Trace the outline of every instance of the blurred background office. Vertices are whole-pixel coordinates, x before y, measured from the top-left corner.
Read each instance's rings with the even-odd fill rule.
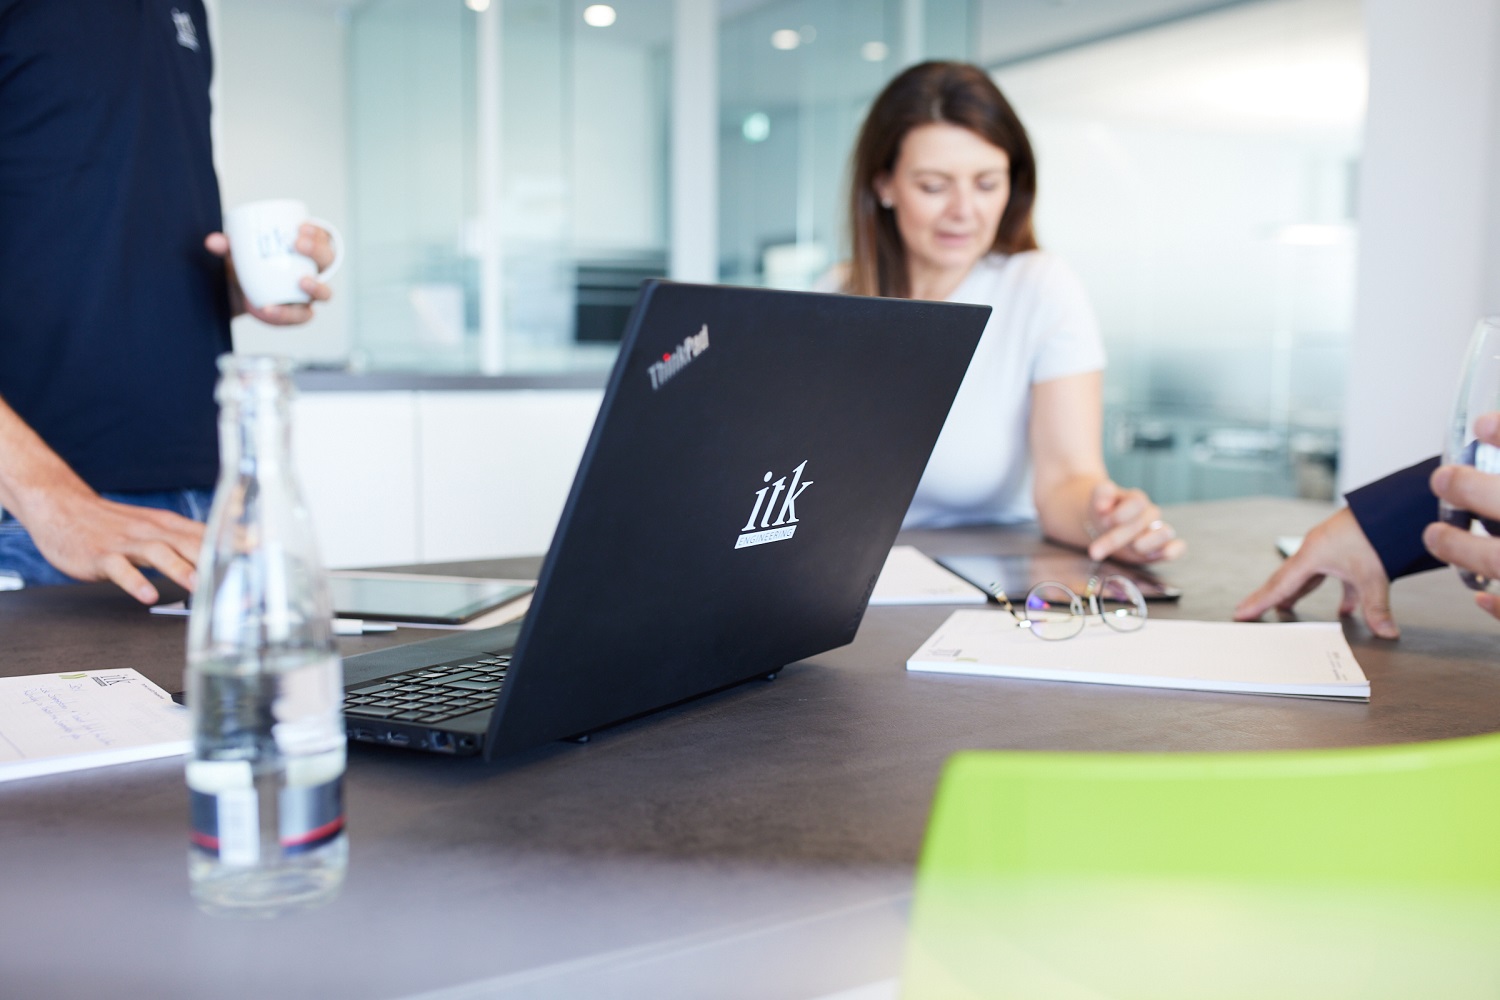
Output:
[[[344,226],[351,248],[338,299],[309,334],[237,326],[241,349],[287,352],[321,373],[304,376],[304,452],[324,455],[307,476],[331,509],[354,487],[365,495],[362,517],[388,526],[377,543],[347,518],[328,544],[334,564],[499,555],[545,547],[639,280],[651,276],[803,289],[845,253],[841,225],[848,154],[870,99],[899,68],[925,58],[967,59],[991,69],[1031,131],[1039,162],[1038,237],[1081,273],[1099,314],[1111,360],[1106,377],[1106,448],[1111,473],[1165,503],[1264,494],[1320,498],[1435,451],[1464,340],[1478,314],[1500,310],[1500,198],[1491,175],[1500,155],[1500,0],[916,0],[622,0],[608,5],[556,0],[209,0],[218,54],[218,154],[225,202],[296,195]],[[523,496],[506,486],[505,464],[532,481]]]

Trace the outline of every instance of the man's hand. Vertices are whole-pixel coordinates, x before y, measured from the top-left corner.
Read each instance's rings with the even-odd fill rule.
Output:
[[[1453,507],[1490,520],[1500,520],[1500,476],[1466,466],[1445,465],[1434,470],[1430,482],[1433,493]],[[1433,523],[1424,530],[1423,541],[1430,552],[1439,559],[1483,577],[1500,579],[1500,538],[1477,535],[1452,525]],[[1487,413],[1476,419],[1474,427],[1477,438],[1483,444],[1500,446],[1500,413]],[[1492,616],[1500,619],[1500,596],[1480,591],[1475,597],[1476,604]]]
[[[41,553],[58,570],[83,581],[112,581],[143,604],[155,604],[160,594],[137,567],[153,567],[189,591],[195,583],[195,565],[205,526],[173,512],[111,502],[86,489],[62,490],[49,496],[45,505],[21,519]]]
[[[1111,481],[1105,480],[1093,488],[1090,497],[1090,534],[1094,536],[1088,547],[1088,555],[1095,560],[1110,558],[1124,562],[1142,564],[1178,558],[1186,549],[1186,543],[1177,537],[1175,530],[1161,519],[1161,511],[1144,492],[1138,489],[1123,489]]]
[[[88,581],[111,580],[144,604],[154,603],[160,595],[136,567],[154,567],[184,588],[193,588],[195,563],[204,530],[201,524],[171,512],[116,503],[102,499],[0,398],[0,502],[27,528],[39,551],[55,568],[74,578]]]
[[[213,232],[205,238],[204,245],[211,253],[225,259],[228,274],[232,315],[248,314],[270,325],[294,325],[308,322],[313,316],[312,303],[275,304],[262,307],[253,306],[244,296],[235,273],[229,241],[223,232]],[[320,273],[328,268],[334,260],[334,252],[330,236],[325,230],[311,223],[302,223],[295,246],[297,252],[314,260]],[[312,277],[304,277],[298,285],[314,302],[327,301],[333,295],[330,287]]]
[[[1235,610],[1234,618],[1239,621],[1255,620],[1272,607],[1289,612],[1301,598],[1315,589],[1330,575],[1344,583],[1339,615],[1348,615],[1358,607],[1372,633],[1382,638],[1395,639],[1400,634],[1391,613],[1389,599],[1390,584],[1381,561],[1350,510],[1345,508],[1319,524],[1307,534],[1297,553],[1290,558],[1257,590],[1242,600]]]

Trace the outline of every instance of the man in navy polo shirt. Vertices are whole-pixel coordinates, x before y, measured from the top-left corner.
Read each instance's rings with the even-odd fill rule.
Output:
[[[214,392],[216,356],[231,349],[229,318],[244,310],[273,325],[300,323],[311,317],[308,304],[249,309],[239,292],[222,227],[219,193],[211,152],[209,87],[212,64],[203,0],[0,0],[0,509],[0,575],[31,585],[109,579],[147,604],[159,596],[139,568],[150,567],[189,587],[218,463]],[[326,232],[305,224],[296,247],[326,268],[332,257]],[[303,287],[316,301],[329,298],[327,286],[306,278]]]

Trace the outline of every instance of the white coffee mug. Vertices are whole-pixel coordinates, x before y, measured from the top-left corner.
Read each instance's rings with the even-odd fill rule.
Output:
[[[270,199],[243,204],[231,210],[225,217],[225,231],[230,243],[236,277],[245,296],[252,305],[259,307],[276,304],[308,303],[311,297],[298,285],[303,277],[315,277],[325,282],[338,270],[343,256],[343,241],[338,229],[326,220],[309,216],[304,202],[294,199]],[[320,275],[315,261],[295,250],[299,228],[304,221],[319,226],[330,234],[335,258]]]

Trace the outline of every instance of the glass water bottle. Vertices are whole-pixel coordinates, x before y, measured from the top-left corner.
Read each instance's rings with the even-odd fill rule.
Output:
[[[342,668],[333,633],[328,583],[292,467],[289,410],[293,389],[285,359],[225,355],[219,359],[221,470],[199,558],[188,633],[186,692],[193,722],[193,747],[187,767],[192,822],[189,872],[194,897],[207,912],[265,915],[320,904],[336,895],[348,860],[343,805],[346,742],[342,718]]]

